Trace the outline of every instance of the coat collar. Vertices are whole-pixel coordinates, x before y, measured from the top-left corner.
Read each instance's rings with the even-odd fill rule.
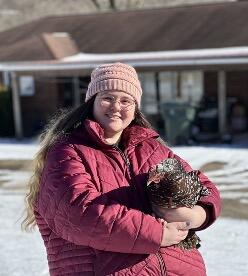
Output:
[[[135,125],[133,125],[128,127],[123,131],[121,140],[125,148],[132,146],[136,146],[137,144],[142,142],[148,138],[156,138],[160,135],[152,129],[150,129]],[[83,125],[83,129],[79,128],[83,131],[87,131],[89,137],[89,141],[92,143],[93,140],[94,144],[98,145],[102,147],[109,147],[104,138],[104,131],[100,125],[96,122],[88,119],[86,119]]]

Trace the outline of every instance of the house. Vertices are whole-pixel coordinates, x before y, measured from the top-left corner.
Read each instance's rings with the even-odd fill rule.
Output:
[[[200,133],[213,134],[210,138],[220,134],[246,132],[247,128],[248,99],[247,95],[248,83],[248,36],[245,28],[248,24],[248,2],[243,1],[225,3],[121,12],[50,17],[37,20],[10,30],[0,33],[0,70],[2,74],[2,83],[6,86],[12,86],[15,128],[17,136],[27,136],[32,135],[40,129],[51,114],[61,107],[76,106],[83,101],[91,69],[101,63],[119,61],[127,62],[135,66],[140,75],[144,93],[142,105],[142,110],[162,133],[164,126],[163,102],[168,102],[177,99],[195,103],[202,108],[198,113],[195,132],[200,137]]]

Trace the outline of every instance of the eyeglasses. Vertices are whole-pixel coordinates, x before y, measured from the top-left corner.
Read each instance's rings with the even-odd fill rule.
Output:
[[[121,110],[125,110],[125,111],[130,109],[135,105],[135,101],[131,99],[127,98],[122,98],[117,100],[114,96],[110,95],[107,95],[100,97],[100,102],[101,106],[107,108],[111,106],[116,102],[118,102]]]

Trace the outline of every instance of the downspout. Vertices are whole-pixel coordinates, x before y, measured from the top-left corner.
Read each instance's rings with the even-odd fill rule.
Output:
[[[161,104],[161,94],[160,83],[159,72],[155,72],[155,80],[156,96],[156,101],[158,113],[158,117],[157,121],[158,127],[158,131],[164,131],[164,121],[162,117]]]
[[[225,71],[218,71],[218,119],[219,133],[222,135],[226,133],[226,75]]]
[[[74,78],[73,76],[73,93],[74,91],[73,96],[73,106],[76,108],[80,106],[81,102],[81,97],[80,88],[79,81],[79,77],[75,76]]]
[[[13,72],[10,72],[11,79],[12,97],[13,114],[14,120],[15,137],[18,139],[22,139],[23,137],[22,119],[21,108],[20,95],[19,90],[16,73],[12,71]]]

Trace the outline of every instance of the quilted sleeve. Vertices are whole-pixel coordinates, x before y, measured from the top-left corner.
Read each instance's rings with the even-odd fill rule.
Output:
[[[217,218],[220,214],[221,210],[221,201],[219,192],[217,188],[208,178],[208,177],[198,170],[197,173],[198,177],[199,177],[202,184],[203,185],[207,187],[210,193],[208,196],[202,196],[198,202],[197,204],[202,206],[202,207],[206,209],[207,213],[207,219],[203,225],[199,228],[196,230],[202,230],[210,226]],[[175,154],[171,151],[170,150],[168,158],[175,158],[179,160],[182,164],[185,170],[189,172],[193,170],[189,164],[184,160]]]
[[[81,160],[72,146],[63,144],[52,148],[48,154],[41,181],[37,206],[37,210],[46,221],[50,228],[59,236],[75,244],[89,246],[96,249],[115,252],[130,253],[138,253],[147,254],[154,253],[159,249],[162,237],[162,224],[151,216],[134,209],[129,209],[110,198],[107,194],[102,194],[98,192],[89,174],[87,173]]]

